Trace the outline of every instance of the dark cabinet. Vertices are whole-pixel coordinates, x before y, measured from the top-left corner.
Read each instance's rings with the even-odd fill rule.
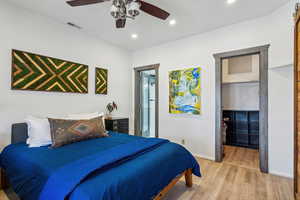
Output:
[[[122,133],[124,133],[128,134],[129,132],[129,119],[127,118],[113,118],[111,119],[105,119],[105,122],[106,130],[111,131]]]
[[[227,126],[226,133],[226,144],[229,145],[245,147],[257,149],[259,148],[259,111],[246,111],[228,110],[224,110],[223,113],[223,119]]]

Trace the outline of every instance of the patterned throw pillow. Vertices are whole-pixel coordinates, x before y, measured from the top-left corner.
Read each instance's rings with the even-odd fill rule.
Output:
[[[78,142],[84,140],[95,138],[105,137],[109,136],[106,133],[103,122],[103,116],[95,118],[88,120],[71,120],[57,119],[53,119],[49,118],[50,127],[51,131],[52,147],[57,148],[55,147],[60,147],[67,144]]]

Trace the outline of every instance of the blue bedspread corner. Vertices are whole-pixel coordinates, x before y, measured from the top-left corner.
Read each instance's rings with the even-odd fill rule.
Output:
[[[193,174],[199,177],[202,177],[201,173],[200,166],[196,160],[193,162],[195,162],[193,167],[192,170]]]

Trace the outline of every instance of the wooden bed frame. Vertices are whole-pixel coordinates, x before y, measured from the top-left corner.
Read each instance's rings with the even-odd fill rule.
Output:
[[[166,195],[168,191],[170,191],[183,176],[185,176],[185,180],[186,184],[187,187],[191,187],[193,186],[192,175],[192,169],[188,169],[181,174],[174,178],[156,197],[155,196],[153,200],[160,200]]]
[[[185,176],[185,180],[186,184],[187,187],[191,187],[193,186],[192,175],[192,169],[188,169],[173,179],[164,189],[160,191],[158,195],[153,198],[153,200],[160,200],[166,195],[168,191],[170,191],[183,176]],[[9,183],[6,175],[4,170],[2,169],[0,169],[0,181],[1,181],[0,185],[0,189],[6,189],[9,187]]]

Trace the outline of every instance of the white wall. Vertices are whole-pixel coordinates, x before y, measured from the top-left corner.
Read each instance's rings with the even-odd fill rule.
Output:
[[[12,123],[19,122],[23,122],[24,117],[29,114],[44,116],[48,114],[61,115],[68,113],[75,113],[95,111],[98,110],[105,111],[105,105],[110,101],[115,100],[119,105],[118,116],[129,116],[131,103],[131,75],[130,71],[131,61],[131,57],[130,53],[109,44],[83,34],[81,32],[66,25],[57,23],[47,18],[37,15],[31,13],[1,1],[0,6],[0,68],[0,149],[10,141],[10,127]],[[12,91],[10,88],[11,78],[11,49],[18,49],[72,61],[89,65],[89,94],[70,94],[41,92],[19,91]],[[102,67],[109,69],[108,86],[108,95],[94,95],[94,67]]]
[[[159,132],[161,137],[169,138],[176,141],[186,140],[186,146],[195,154],[208,158],[214,159],[215,153],[215,82],[215,67],[213,54],[233,50],[240,49],[262,45],[271,44],[269,55],[269,64],[270,68],[291,64],[293,59],[293,26],[292,13],[294,6],[293,1],[267,16],[226,27],[210,32],[194,36],[147,49],[136,51],[133,55],[134,62],[133,67],[142,66],[157,63],[161,63],[159,73],[160,95]],[[293,173],[293,81],[292,75],[293,71],[291,67],[276,69],[269,69],[269,76],[269,160],[270,172],[278,174],[292,177]],[[198,66],[202,67],[202,105],[203,111],[201,116],[174,115],[168,114],[168,71],[175,69],[190,67]]]

